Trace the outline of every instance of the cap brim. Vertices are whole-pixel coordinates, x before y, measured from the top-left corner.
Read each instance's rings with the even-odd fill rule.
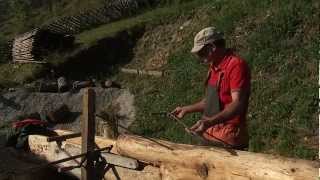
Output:
[[[191,49],[191,53],[196,53],[200,51],[204,46],[205,45],[201,45],[199,46],[195,46]]]

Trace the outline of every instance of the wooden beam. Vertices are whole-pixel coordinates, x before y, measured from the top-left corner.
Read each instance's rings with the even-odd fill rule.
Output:
[[[84,90],[83,100],[83,104],[82,121],[81,125],[82,143],[82,153],[87,153],[85,167],[81,167],[81,180],[88,180],[93,179],[94,176],[95,178],[94,167],[94,161],[93,152],[95,148],[95,93],[93,89],[89,88],[88,88]],[[82,160],[84,159],[83,157]]]
[[[121,72],[130,74],[145,75],[150,75],[158,77],[161,77],[165,74],[161,71],[150,70],[146,70],[132,69],[124,68],[119,69],[121,70]]]
[[[71,134],[64,135],[58,136],[48,137],[47,140],[47,142],[58,141],[65,141],[67,139],[78,137],[82,136],[81,135],[81,133],[73,133]]]
[[[300,159],[295,159],[276,156],[265,154],[219,148],[215,147],[209,147],[171,143],[167,141],[155,140],[152,141],[139,136],[127,135],[120,135],[117,140],[116,146],[119,154],[137,159],[141,161],[148,162],[156,165],[167,164],[174,164],[180,167],[184,167],[199,170],[206,169],[209,180],[217,171],[225,173],[225,176],[228,177],[232,174],[236,174],[240,177],[251,179],[289,180],[314,180],[318,175],[319,163]],[[171,148],[172,149],[166,148],[166,146]]]

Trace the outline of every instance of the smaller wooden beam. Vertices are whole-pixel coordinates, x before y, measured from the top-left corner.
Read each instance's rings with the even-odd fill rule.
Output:
[[[121,68],[121,72],[130,74],[145,75],[149,75],[157,77],[161,77],[165,74],[161,71],[149,70],[145,70],[133,69]]]
[[[66,141],[64,140],[78,137],[82,136],[81,135],[81,133],[72,133],[74,134],[69,134],[65,135],[57,136],[48,137],[47,140],[47,142],[58,141]]]
[[[93,153],[95,146],[95,92],[93,89],[89,88],[85,89],[83,97],[83,106],[82,121],[81,125],[82,133],[81,131],[82,137],[82,148],[81,146],[82,153],[87,153],[85,167],[81,167],[81,180],[88,180],[93,178],[95,173],[94,172],[94,164]]]

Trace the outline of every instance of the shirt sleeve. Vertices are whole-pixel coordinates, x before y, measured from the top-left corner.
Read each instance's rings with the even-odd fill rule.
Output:
[[[250,73],[249,68],[245,61],[241,60],[235,60],[236,62],[232,64],[231,69],[230,67],[230,72],[229,76],[230,80],[230,87],[231,91],[244,90],[249,90],[250,88]]]

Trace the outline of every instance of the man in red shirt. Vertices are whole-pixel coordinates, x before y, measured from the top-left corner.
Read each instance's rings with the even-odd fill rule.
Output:
[[[202,112],[203,116],[190,129],[191,131],[200,135],[210,142],[214,142],[226,144],[236,149],[244,149],[248,147],[248,134],[246,120],[246,116],[250,91],[250,71],[248,65],[244,60],[237,56],[229,49],[225,48],[225,40],[222,33],[218,31],[213,27],[209,27],[200,31],[195,37],[194,42],[194,46],[191,51],[191,52],[199,56],[200,61],[209,65],[208,77],[205,84],[207,89],[205,98],[194,104],[175,108],[175,109],[172,113],[178,118],[183,118],[185,114],[195,112]]]

